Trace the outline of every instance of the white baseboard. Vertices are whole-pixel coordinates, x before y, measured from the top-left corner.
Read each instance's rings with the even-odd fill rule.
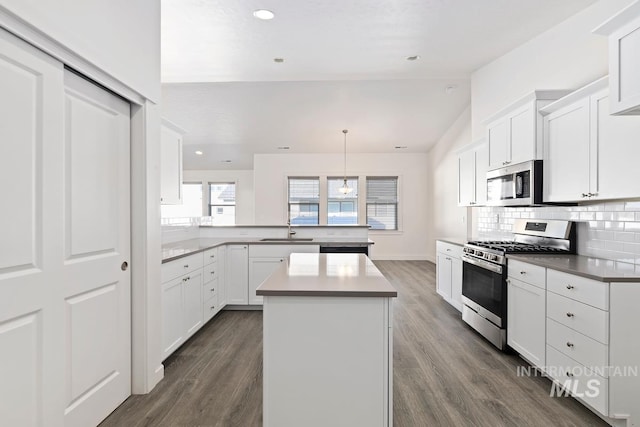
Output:
[[[403,261],[401,260],[408,261],[429,261],[428,256],[426,255],[380,255],[382,256],[377,256],[369,257],[373,260],[396,260]]]

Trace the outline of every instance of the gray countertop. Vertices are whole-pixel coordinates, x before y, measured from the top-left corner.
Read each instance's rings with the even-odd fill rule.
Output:
[[[640,265],[592,257],[577,255],[560,255],[554,254],[546,255],[538,254],[534,255],[512,254],[508,254],[506,258],[516,260],[539,266],[604,282],[640,282]]]
[[[468,240],[466,238],[448,237],[444,237],[442,238],[437,238],[436,240],[460,246],[462,246],[467,243]]]
[[[385,297],[397,297],[397,292],[368,257],[363,254],[294,253],[288,260],[278,267],[274,273],[257,288],[256,294],[264,296],[290,296]]]
[[[197,253],[208,249],[227,244],[275,245],[283,244],[290,245],[309,245],[332,246],[363,246],[374,245],[373,241],[369,239],[366,241],[349,238],[314,238],[310,240],[297,239],[284,241],[263,241],[259,238],[242,237],[240,238],[198,238],[163,244],[161,256],[164,263]]]

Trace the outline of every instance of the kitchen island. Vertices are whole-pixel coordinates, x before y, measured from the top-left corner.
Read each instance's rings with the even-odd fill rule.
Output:
[[[392,394],[392,298],[397,297],[397,292],[369,259],[361,254],[293,253],[257,290],[257,294],[264,297],[263,320],[264,335],[263,364],[264,380],[263,401],[263,425],[283,427],[294,426],[392,426]]]

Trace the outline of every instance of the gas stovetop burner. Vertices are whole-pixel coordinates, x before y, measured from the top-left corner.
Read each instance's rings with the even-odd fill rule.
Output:
[[[483,248],[490,249],[507,253],[527,252],[530,253],[536,252],[541,253],[548,253],[567,252],[569,250],[546,245],[533,244],[511,241],[472,241],[467,244]]]

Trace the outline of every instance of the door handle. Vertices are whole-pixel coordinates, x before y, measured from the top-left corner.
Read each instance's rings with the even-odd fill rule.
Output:
[[[128,268],[128,263],[127,261],[123,261],[121,265],[121,269],[122,271],[126,271]]]

